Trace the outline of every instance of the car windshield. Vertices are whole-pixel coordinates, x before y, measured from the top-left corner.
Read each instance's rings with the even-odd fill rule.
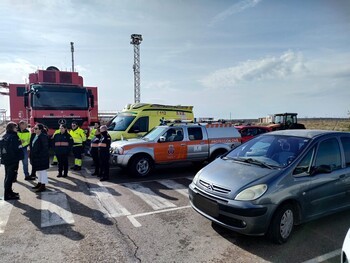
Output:
[[[167,130],[167,126],[161,127],[163,126],[159,126],[154,128],[142,137],[142,139],[149,141],[153,141],[158,138],[158,136],[162,134]]]
[[[308,143],[310,139],[299,137],[292,136],[270,135],[265,136],[260,136],[253,139],[245,143],[229,152],[225,157],[227,159],[232,159],[237,161],[249,163],[267,167],[285,167],[291,163],[301,153]]]
[[[137,116],[133,116],[128,114],[120,114],[114,118],[110,123],[108,129],[108,131],[126,131],[129,126],[135,118]]]

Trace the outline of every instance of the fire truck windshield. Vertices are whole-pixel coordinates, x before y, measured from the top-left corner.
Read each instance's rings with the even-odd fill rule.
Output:
[[[120,114],[114,118],[111,122],[108,128],[109,131],[125,131],[129,126],[136,116],[134,116],[127,114],[128,115],[122,114]]]
[[[50,85],[33,85],[31,89],[32,97],[32,108],[35,109],[70,110],[84,110],[88,109],[89,105],[88,101],[88,94],[87,89],[76,86]]]

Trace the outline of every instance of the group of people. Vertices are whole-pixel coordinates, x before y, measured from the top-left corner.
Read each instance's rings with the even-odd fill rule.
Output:
[[[82,164],[82,156],[86,139],[85,133],[76,122],[72,122],[72,129],[68,131],[67,126],[62,123],[54,134],[49,140],[47,127],[39,123],[34,125],[32,134],[28,129],[28,125],[25,121],[21,121],[18,125],[13,122],[9,122],[6,127],[6,132],[3,138],[4,144],[6,147],[6,154],[1,156],[1,163],[5,165],[4,196],[4,200],[12,200],[19,199],[19,194],[13,191],[12,185],[17,179],[17,173],[20,161],[22,160],[24,177],[25,180],[34,180],[38,178],[37,184],[32,187],[37,192],[44,192],[48,183],[48,177],[47,170],[50,166],[49,159],[49,149],[51,144],[55,155],[54,160],[58,165],[58,173],[57,177],[68,177],[68,160],[71,150],[74,156],[74,166],[70,168],[76,171],[81,170]],[[111,143],[111,138],[107,131],[107,126],[96,123],[94,128],[90,132],[89,138],[91,142],[90,147],[90,153],[93,159],[95,170],[93,174],[99,176],[101,181],[109,180],[109,150]],[[29,174],[28,165],[29,159],[32,167],[31,175]]]

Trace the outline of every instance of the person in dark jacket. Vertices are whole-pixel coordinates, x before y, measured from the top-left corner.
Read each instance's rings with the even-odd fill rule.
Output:
[[[66,125],[62,124],[61,124],[59,128],[60,132],[55,134],[53,138],[53,149],[57,158],[58,162],[58,173],[57,177],[67,177],[68,175],[68,158],[74,142],[70,134],[68,133]]]
[[[101,177],[100,181],[105,181],[109,179],[109,162],[110,152],[111,138],[107,131],[107,126],[105,125],[100,126],[101,138],[99,144],[99,153],[100,173],[100,177]]]
[[[17,174],[18,164],[19,166],[19,161],[23,159],[24,155],[22,150],[21,141],[17,134],[17,128],[18,130],[17,124],[13,122],[9,122],[6,127],[6,132],[3,138],[5,145],[6,154],[2,158],[2,162],[5,166],[4,192],[4,200],[15,200],[19,199],[19,194],[12,191],[12,186],[13,182]]]
[[[49,167],[49,140],[43,124],[36,124],[34,127],[35,136],[31,142],[30,147],[31,147],[30,154],[30,158],[31,164],[33,168],[36,172],[38,176],[38,184],[32,188],[37,190],[35,192],[42,192],[46,190],[46,186],[48,183],[48,177],[47,170]]]
[[[91,175],[95,175],[99,176],[100,167],[99,162],[99,152],[98,154],[99,147],[98,149],[100,140],[101,139],[100,128],[97,128],[95,132],[95,136],[91,139],[90,148],[90,154],[93,160],[93,162],[95,169],[94,173]]]

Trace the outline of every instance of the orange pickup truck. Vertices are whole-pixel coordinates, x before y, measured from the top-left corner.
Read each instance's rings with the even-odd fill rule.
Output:
[[[155,164],[161,164],[185,161],[199,162],[210,161],[225,153],[241,144],[241,136],[237,129],[231,124],[226,124],[218,123],[216,124],[186,124],[157,126],[140,139],[134,139],[113,142],[111,146],[111,163],[118,166],[127,168],[130,174],[138,176],[146,176],[150,174]]]

